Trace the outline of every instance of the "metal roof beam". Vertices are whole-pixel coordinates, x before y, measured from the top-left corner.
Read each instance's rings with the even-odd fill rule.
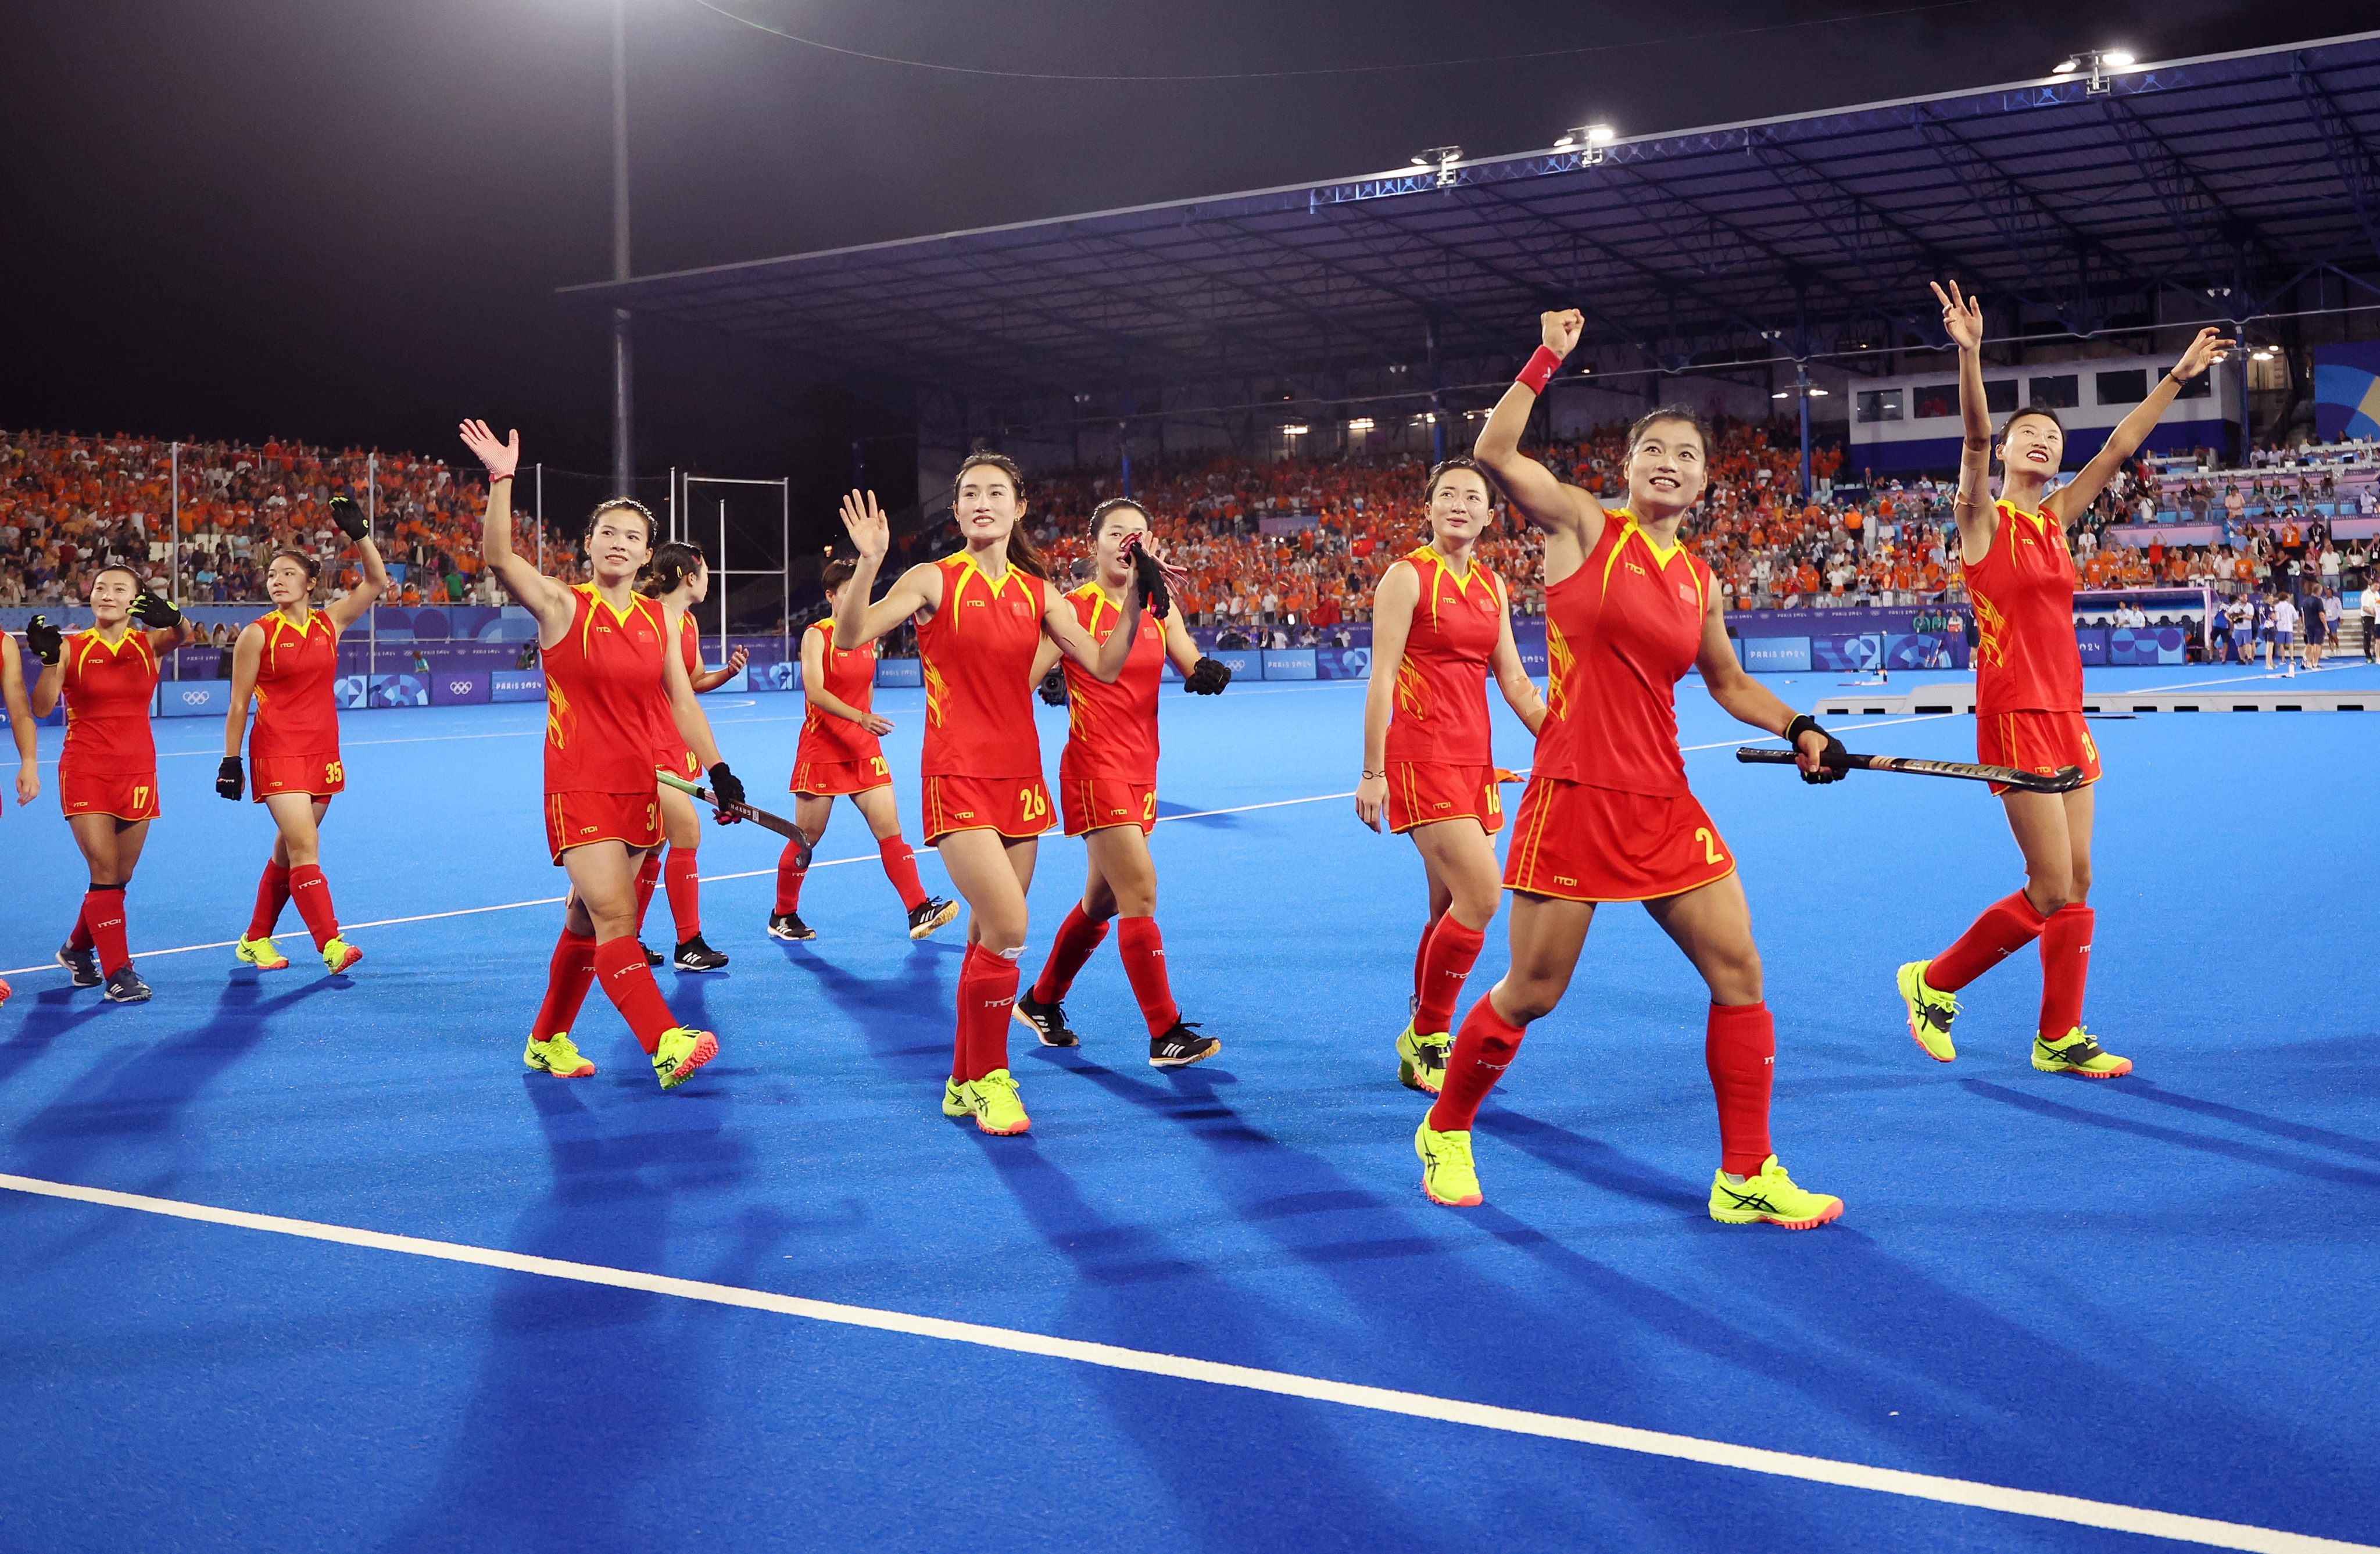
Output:
[[[1921,106],[1914,120],[1921,135],[1949,172],[1963,182],[1985,189],[1985,206],[2001,240],[2040,292],[2055,297],[2057,285],[2043,273],[2034,255],[2042,237],[2052,237],[2057,247],[2070,253],[2094,253],[2147,285],[2158,283],[2079,229],[1933,113]],[[2056,309],[2060,321],[2070,322],[2063,307]],[[2030,245],[2024,239],[2028,234],[2036,240]]]
[[[1313,251],[1285,242],[1262,229],[1251,227],[1234,218],[1221,217],[1219,224],[1242,235],[1292,255],[1300,261],[1344,277],[1367,289],[1386,294],[1413,306],[1423,318],[1440,317],[1451,319],[1475,332],[1483,341],[1493,341],[1504,336],[1505,331],[1482,322],[1463,310],[1439,299],[1428,297]]]
[[[2225,274],[2204,239],[2203,228],[2212,225],[2221,231],[2252,232],[2252,226],[2235,217],[2160,136],[2127,103],[2111,94],[2103,100],[2103,114],[2132,158],[2142,176],[2167,210],[2171,224],[2200,265],[2209,288],[2228,285],[2238,277]]]
[[[2303,100],[2364,233],[2376,256],[2380,256],[2380,221],[2375,221],[2375,205],[2380,205],[2380,170],[2376,170],[2374,156],[2301,52],[2292,55],[2292,72]]]
[[[1888,294],[1902,289],[1921,273],[1939,273],[1949,262],[1944,251],[1813,164],[1794,154],[1777,139],[1773,131],[1764,131],[1747,138],[1747,149],[1755,160],[1773,173],[1790,191],[1799,183],[1799,192],[1805,200],[1815,191],[1838,203],[1850,220],[1820,220],[1820,228],[1828,233],[1857,274],[1871,274],[1874,264],[1863,237],[1871,227],[1895,239],[1914,261],[1891,285],[1879,285],[1877,290]],[[1866,305],[1895,318],[1906,316],[1869,301]],[[1848,295],[1849,287],[1836,286]]]
[[[1159,254],[1113,234],[1091,233],[1091,237],[1138,258],[1185,270],[1208,283],[1231,291],[1256,302],[1298,314],[1321,331],[1326,346],[1331,337],[1348,333],[1345,319],[1317,310],[1279,290],[1267,291],[1245,284],[1184,258]]]

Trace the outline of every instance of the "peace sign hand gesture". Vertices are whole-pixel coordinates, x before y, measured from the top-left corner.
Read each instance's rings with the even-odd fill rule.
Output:
[[[842,499],[841,515],[844,525],[863,560],[880,563],[889,550],[889,523],[880,509],[873,492],[854,490]]]
[[[1962,296],[1956,281],[1951,280],[1947,294],[1941,283],[1928,283],[1942,307],[1942,324],[1952,344],[1962,351],[1977,351],[1984,339],[1984,326],[1979,297]]]

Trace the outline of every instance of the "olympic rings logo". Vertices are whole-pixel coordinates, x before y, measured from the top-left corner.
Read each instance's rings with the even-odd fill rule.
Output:
[[[206,705],[212,698],[209,692],[202,690],[184,690],[180,694],[185,705],[196,707]]]
[[[474,688],[472,683],[468,681],[450,681],[448,687],[451,695],[467,695]]]

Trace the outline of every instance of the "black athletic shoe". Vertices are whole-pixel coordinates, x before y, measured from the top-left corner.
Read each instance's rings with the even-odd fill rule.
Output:
[[[69,971],[71,985],[77,988],[90,988],[101,985],[103,979],[98,966],[94,949],[75,949],[70,943],[61,947],[56,955],[57,963]]]
[[[908,933],[911,940],[919,940],[927,937],[953,920],[961,910],[958,903],[929,896],[908,913]]]
[[[1178,1020],[1164,1035],[1150,1041],[1150,1066],[1164,1068],[1185,1066],[1214,1055],[1220,1048],[1220,1039],[1196,1035],[1198,1026]]]
[[[639,940],[639,948],[649,967],[656,967],[663,965],[664,957],[645,944]]]
[[[704,972],[716,970],[728,965],[730,957],[710,948],[698,933],[675,947],[673,964],[677,970],[688,972]]]
[[[105,979],[103,997],[106,1001],[122,1003],[134,1003],[150,1001],[152,990],[130,965],[127,965],[109,974]]]
[[[1061,1002],[1041,1003],[1032,998],[1028,991],[1020,990],[1014,1004],[1014,1017],[1036,1031],[1041,1045],[1055,1048],[1075,1048],[1079,1046],[1079,1036],[1068,1026]]]
[[[817,936],[816,931],[810,928],[795,912],[772,913],[769,921],[767,931],[771,937],[783,941],[797,941],[814,940]]]

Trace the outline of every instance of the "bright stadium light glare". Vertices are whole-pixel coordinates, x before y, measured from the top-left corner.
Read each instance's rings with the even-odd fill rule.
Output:
[[[2073,74],[2080,67],[2081,61],[2074,57],[2069,57],[2053,67],[2051,72],[2052,76],[2062,76]]]
[[[1437,188],[1452,188],[1457,182],[1456,166],[1462,157],[1462,148],[1458,145],[1445,145],[1427,149],[1410,159],[1413,165],[1425,168],[1435,167],[1438,171]]]
[[[1579,152],[1581,165],[1590,165],[1602,162],[1606,153],[1603,149],[1616,138],[1616,131],[1607,122],[1572,127],[1555,143],[1555,149],[1566,151],[1575,149]]]
[[[1824,388],[1813,385],[1808,391],[1812,397],[1821,397],[1826,396],[1830,393]]]
[[[1791,395],[1789,391],[1779,391],[1772,394],[1772,400],[1784,400],[1790,398]]]
[[[2111,89],[2107,71],[2128,69],[2135,64],[2135,56],[2128,50],[2117,48],[2079,51],[2062,60],[2050,73],[2053,78],[2067,78],[2082,71],[2088,71],[2087,93],[2103,94]]]
[[[2135,62],[2135,56],[2128,51],[2119,49],[2105,51],[2102,56],[2102,62],[2107,66],[2120,69],[2131,67]]]
[[[1374,429],[1375,421],[1371,417],[1360,417],[1350,419],[1347,423],[1348,430],[1352,431],[1367,431]]]
[[[1286,436],[1302,436],[1307,434],[1309,429],[1306,425],[1300,423],[1288,423],[1281,428],[1282,433]]]

